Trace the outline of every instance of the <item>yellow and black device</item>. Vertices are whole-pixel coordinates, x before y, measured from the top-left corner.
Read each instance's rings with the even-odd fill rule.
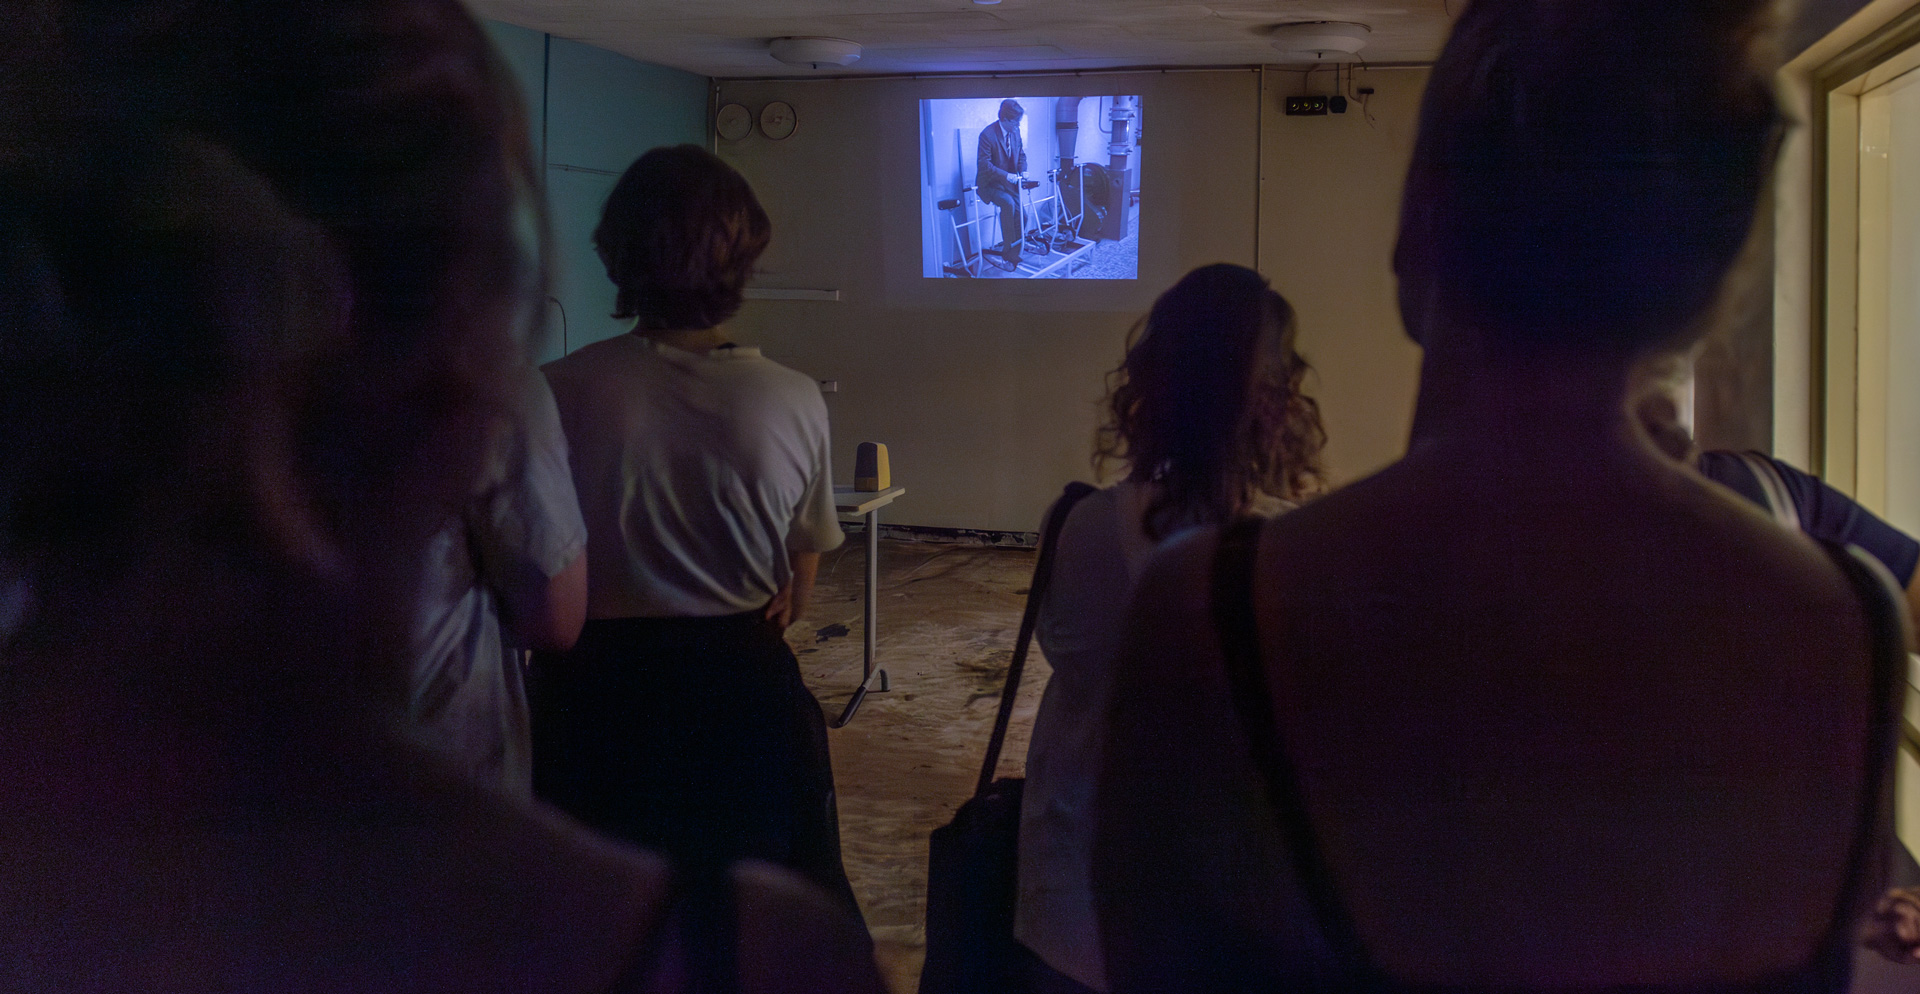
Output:
[[[857,448],[854,477],[854,490],[861,492],[878,492],[890,488],[890,471],[887,448],[883,443],[863,442]]]

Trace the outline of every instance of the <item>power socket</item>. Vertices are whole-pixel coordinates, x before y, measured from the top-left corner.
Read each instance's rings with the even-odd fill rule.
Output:
[[[1286,116],[1320,116],[1329,114],[1329,99],[1325,96],[1290,96],[1285,99],[1284,112]]]

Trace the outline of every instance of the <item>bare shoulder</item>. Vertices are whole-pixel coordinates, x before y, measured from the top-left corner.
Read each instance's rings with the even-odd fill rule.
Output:
[[[852,916],[821,891],[786,871],[765,863],[747,862],[737,865],[732,873],[738,893],[740,974],[744,991],[789,994],[838,992],[884,994],[886,989],[875,964],[869,937]]]
[[[1662,529],[1655,539],[1675,544],[1674,569],[1719,577],[1736,599],[1755,604],[1801,605],[1809,609],[1858,616],[1859,597],[1853,583],[1831,552],[1803,533],[1780,527],[1769,515],[1695,474],[1675,472],[1655,494],[1668,513],[1649,519],[1649,526]]]

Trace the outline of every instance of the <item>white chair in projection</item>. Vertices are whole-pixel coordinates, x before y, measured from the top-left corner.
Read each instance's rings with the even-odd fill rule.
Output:
[[[939,200],[936,207],[946,215],[955,256],[942,267],[948,277],[997,278],[1037,278],[1068,272],[1092,245],[1075,237],[1083,211],[1068,212],[1070,205],[1060,186],[1058,167],[1046,171],[1041,179],[1022,180],[1019,188],[1023,260],[1015,272],[1003,273],[987,266],[984,257],[986,252],[1004,252],[1005,245],[1000,226],[1000,208],[980,198],[974,181],[972,147],[978,139],[978,130],[956,129],[954,133],[961,190],[957,197]]]
[[[1093,240],[1080,240],[1073,233],[1080,224],[1081,212],[1066,213],[1067,201],[1060,189],[1057,170],[1048,170],[1044,180],[1026,180],[1020,184],[1023,258],[1016,272],[1003,273],[985,267],[984,253],[1004,251],[1004,239],[984,245],[990,234],[999,231],[999,208],[979,198],[974,185],[964,186],[959,197],[940,200],[936,206],[946,214],[956,256],[942,267],[948,277],[994,278],[1040,278],[1069,273],[1093,246]],[[1036,192],[1044,185],[1050,188],[1044,196]]]
[[[987,238],[999,230],[999,208],[980,199],[975,185],[967,129],[956,129],[954,135],[957,147],[957,171],[961,186],[958,197],[939,200],[937,206],[946,215],[954,244],[956,258],[942,266],[947,276],[981,278],[986,272],[985,251],[1000,251],[1003,244],[986,245]],[[978,133],[976,129],[971,136],[977,141]]]

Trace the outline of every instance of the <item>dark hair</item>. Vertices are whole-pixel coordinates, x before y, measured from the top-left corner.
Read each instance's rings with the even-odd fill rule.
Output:
[[[1716,299],[1725,275],[1746,242],[1773,160],[1782,124],[1772,89],[1766,0],[1611,0],[1604,2],[1473,0],[1461,17],[1428,83],[1405,194],[1395,267],[1402,281],[1403,308],[1421,307],[1505,341],[1605,345],[1632,353],[1685,338]]]
[[[1015,99],[1007,98],[1002,100],[999,106],[998,117],[1002,120],[1013,120],[1024,116],[1025,110]]]
[[[724,322],[739,310],[745,285],[771,237],[770,222],[748,183],[738,172],[704,149],[691,144],[653,149],[639,158],[624,173],[606,203],[593,238],[617,291],[615,319],[637,318],[643,330],[705,329]]]
[[[385,509],[465,493],[479,468],[477,440],[500,403],[516,348],[512,310],[538,298],[540,275],[517,235],[515,204],[537,190],[516,93],[480,27],[456,0],[233,0],[211,5],[73,1],[59,5],[58,68],[32,83],[56,115],[0,133],[0,342],[0,561],[51,585],[93,582],[162,515],[188,514],[195,541],[260,553],[262,514],[305,525],[321,544],[373,548],[372,529],[419,527]]]
[[[1316,402],[1301,390],[1310,366],[1294,349],[1297,332],[1293,308],[1256,272],[1234,264],[1214,264],[1191,271],[1158,299],[1146,318],[1133,329],[1124,363],[1110,374],[1105,419],[1096,439],[1095,469],[1112,460],[1129,464],[1129,479],[1160,483],[1161,491],[1146,514],[1146,532],[1155,539],[1181,524],[1223,522],[1240,513],[1261,493],[1296,500],[1317,494],[1325,484],[1319,456],[1326,439]]]

